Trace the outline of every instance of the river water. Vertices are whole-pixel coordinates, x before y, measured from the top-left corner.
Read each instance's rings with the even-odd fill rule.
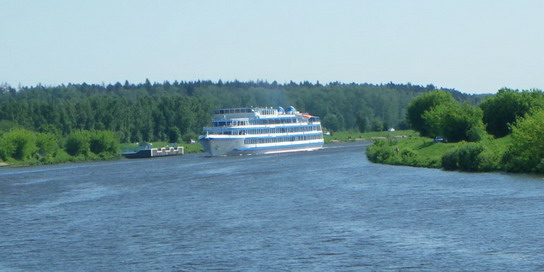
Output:
[[[544,271],[544,182],[543,177],[495,173],[473,174],[428,169],[379,165],[368,162],[364,154],[365,143],[328,145],[320,151],[257,156],[206,158],[200,154],[166,158],[0,169],[0,271],[450,271]]]

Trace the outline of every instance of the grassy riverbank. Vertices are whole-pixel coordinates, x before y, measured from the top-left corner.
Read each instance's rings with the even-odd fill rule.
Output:
[[[94,154],[90,152],[85,156],[71,156],[62,150],[58,150],[54,159],[50,159],[46,162],[35,160],[16,160],[12,159],[7,161],[7,162],[0,160],[0,167],[8,167],[33,166],[47,164],[78,163],[77,162],[99,161],[110,160],[114,160],[122,158],[121,153],[113,154],[106,156],[102,155],[102,156]],[[202,148],[199,143],[191,144],[185,143],[178,146],[184,146],[184,153],[187,154],[198,153],[202,152]],[[134,150],[138,149],[137,144],[131,143],[119,144],[120,152]],[[166,142],[152,142],[154,147],[164,147],[169,144]]]
[[[386,131],[374,132],[366,132],[366,133],[347,131],[339,132],[335,132],[328,136],[324,136],[325,145],[326,144],[337,142],[349,142],[365,140],[370,141],[368,140],[387,139],[388,137],[401,138],[406,138],[418,135],[415,131],[409,130],[398,131],[390,132]]]
[[[502,163],[502,159],[511,142],[511,138],[507,137],[496,139],[485,139],[480,142],[474,143],[463,142],[451,143],[435,143],[433,139],[419,136],[414,134],[404,138],[392,137],[378,140],[371,146],[367,150],[367,156],[372,162],[394,165],[403,165],[419,167],[442,168],[449,170],[476,171],[500,171],[505,170]]]

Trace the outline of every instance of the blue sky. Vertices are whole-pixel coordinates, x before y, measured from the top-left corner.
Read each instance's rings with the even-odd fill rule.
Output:
[[[176,0],[141,1],[103,0],[84,1],[62,0],[0,0],[0,80],[13,86],[48,85],[85,82],[89,83],[142,82],[147,78],[152,82],[205,80],[275,80],[281,83],[292,81],[330,82],[407,83],[453,88],[466,93],[493,93],[503,87],[518,89],[544,89],[544,24],[542,20],[544,0],[337,0],[333,1],[307,0]]]

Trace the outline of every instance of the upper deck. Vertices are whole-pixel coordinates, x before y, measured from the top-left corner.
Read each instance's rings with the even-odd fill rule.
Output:
[[[227,108],[214,110],[214,117],[209,127],[203,127],[203,134],[216,134],[239,135],[251,134],[272,133],[301,133],[321,131],[321,125],[319,117],[300,113],[293,107],[289,107],[286,112],[282,107],[274,108]]]
[[[263,108],[259,107],[232,108],[215,109],[213,119],[214,120],[222,120],[249,119],[274,118],[280,118],[300,116],[302,114],[292,106],[285,110],[281,107],[276,108],[268,107]]]

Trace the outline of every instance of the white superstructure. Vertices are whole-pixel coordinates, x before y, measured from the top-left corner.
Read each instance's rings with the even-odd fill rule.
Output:
[[[281,107],[275,108],[267,108],[251,107],[249,108],[235,108],[215,109],[211,126],[203,128],[203,135],[198,138],[205,152],[212,156],[219,156],[228,155],[273,153],[299,151],[308,151],[318,149],[323,146],[323,134],[319,118],[311,115],[298,112],[293,106],[285,110]]]

